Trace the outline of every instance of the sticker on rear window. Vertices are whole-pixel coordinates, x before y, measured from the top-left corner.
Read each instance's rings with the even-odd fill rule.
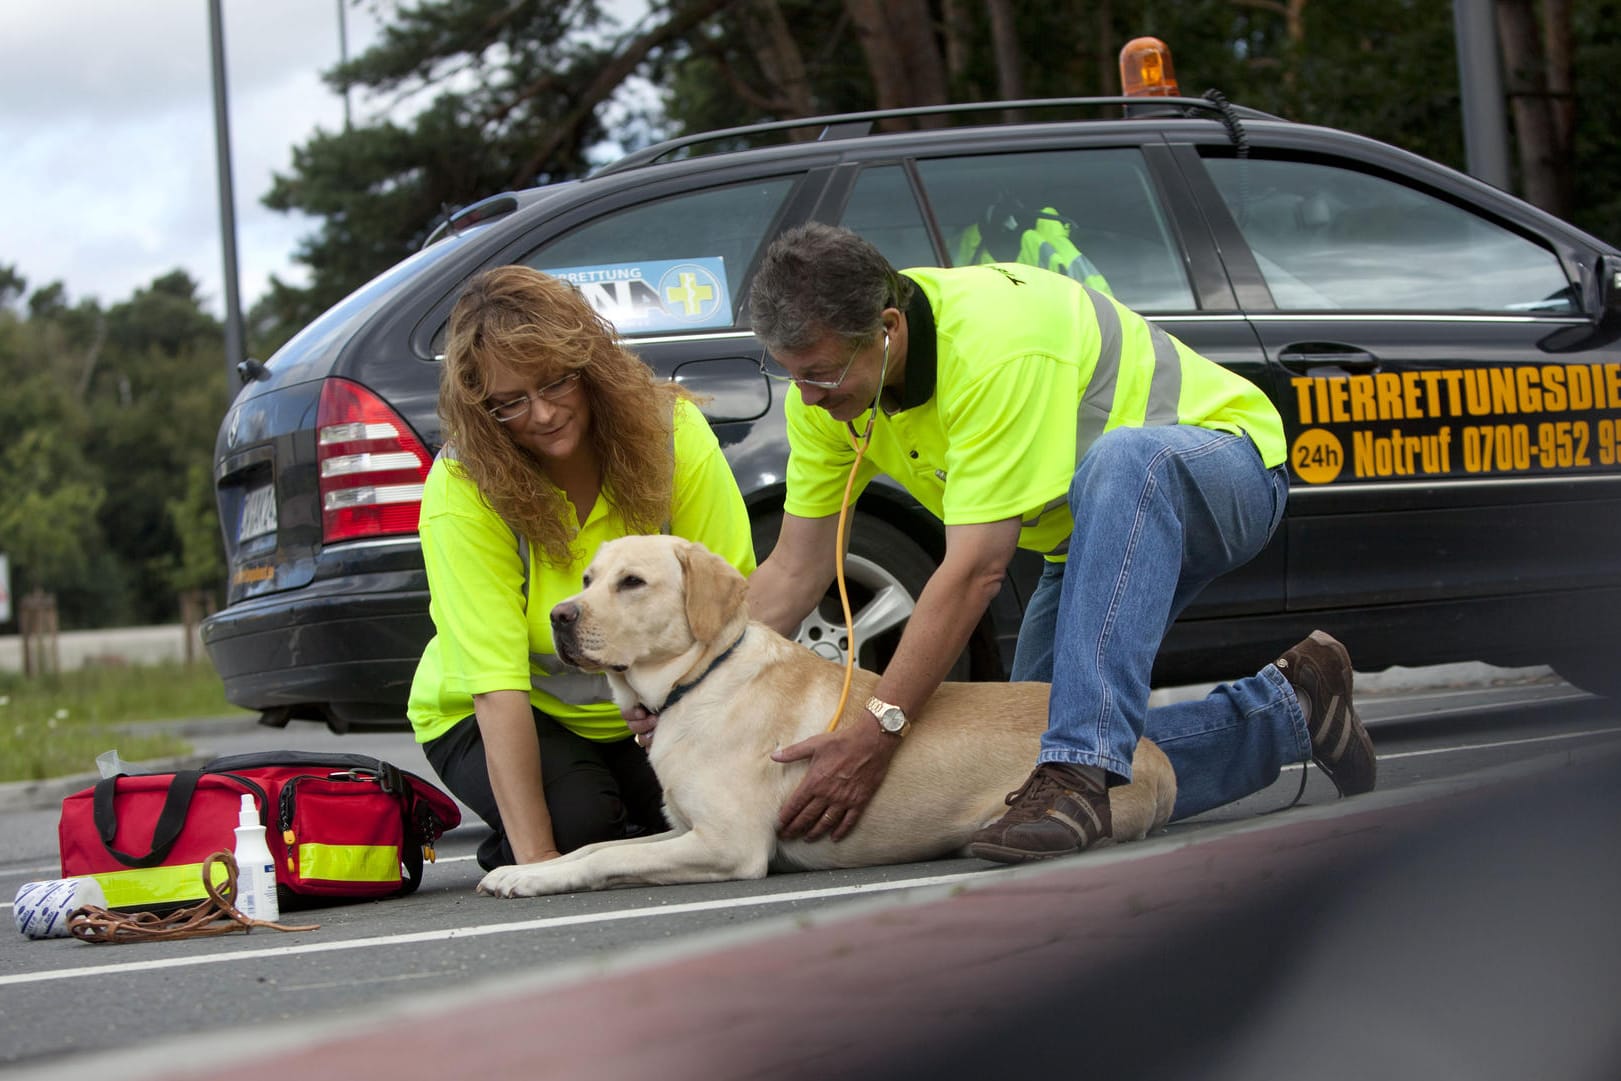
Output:
[[[732,325],[732,309],[722,257],[686,259],[540,269],[546,273],[574,283],[593,307],[623,335]]]

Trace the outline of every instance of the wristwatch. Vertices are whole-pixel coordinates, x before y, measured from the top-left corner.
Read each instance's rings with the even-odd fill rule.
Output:
[[[876,719],[881,729],[885,732],[903,738],[909,727],[909,722],[904,712],[899,706],[885,702],[875,697],[870,697],[865,707]]]

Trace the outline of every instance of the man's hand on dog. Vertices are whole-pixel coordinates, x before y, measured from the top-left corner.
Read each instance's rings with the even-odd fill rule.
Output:
[[[816,841],[829,834],[836,843],[853,831],[887,772],[900,740],[881,731],[865,709],[856,709],[854,717],[848,716],[834,732],[820,734],[772,753],[773,760],[782,763],[811,759],[807,773],[780,812],[778,834],[781,839]]]

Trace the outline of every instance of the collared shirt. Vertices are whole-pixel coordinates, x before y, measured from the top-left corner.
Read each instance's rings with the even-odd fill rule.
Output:
[[[1250,436],[1268,467],[1283,463],[1286,452],[1281,416],[1259,387],[1202,356],[1116,301],[1067,277],[1016,263],[954,268],[913,268],[904,272],[918,287],[907,310],[908,346],[900,408],[874,419],[872,440],[856,478],[857,493],[879,472],[888,474],[948,526],[1021,519],[1019,546],[1061,559],[1074,524],[1065,498],[1078,462],[1099,434],[1114,427],[1182,423]],[[786,410],[791,448],[785,509],[797,516],[816,518],[838,513],[854,451],[853,433],[865,430],[870,412],[844,425],[819,408],[805,406],[796,388],[787,395]]]
[[[419,529],[430,588],[430,610],[437,632],[425,649],[414,678],[407,712],[419,742],[429,742],[474,712],[473,695],[501,690],[526,690],[533,705],[581,736],[601,741],[624,739],[629,731],[609,696],[605,677],[568,669],[556,656],[549,615],[555,603],[580,591],[582,574],[602,543],[630,533],[608,490],[600,493],[572,545],[572,557],[566,565],[554,565],[523,543],[530,567],[526,586],[518,535],[493,509],[455,461],[442,455],[431,468],[425,487]],[[750,526],[742,497],[716,438],[696,406],[683,399],[676,404],[675,447],[676,473],[668,532],[703,543],[747,576],[755,565]]]

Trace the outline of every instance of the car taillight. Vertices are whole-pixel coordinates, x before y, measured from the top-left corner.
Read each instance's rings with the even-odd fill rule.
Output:
[[[317,452],[324,544],[417,532],[424,481],[432,463],[430,454],[397,413],[367,388],[344,379],[328,377],[323,386],[317,414]]]

